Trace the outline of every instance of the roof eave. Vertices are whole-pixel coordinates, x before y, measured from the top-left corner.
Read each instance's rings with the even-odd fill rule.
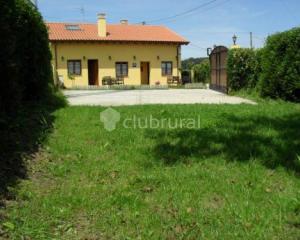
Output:
[[[109,43],[140,43],[149,44],[153,43],[160,44],[174,44],[187,45],[191,42],[185,41],[159,41],[151,40],[147,41],[135,40],[102,40],[104,39],[97,40],[89,39],[85,40],[81,39],[49,39],[50,42],[90,42]]]

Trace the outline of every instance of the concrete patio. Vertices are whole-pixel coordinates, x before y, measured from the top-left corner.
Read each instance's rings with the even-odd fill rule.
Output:
[[[108,106],[125,106],[136,105],[159,104],[244,104],[256,104],[256,102],[238,97],[230,96],[212,90],[204,89],[173,89],[171,90],[97,90],[65,90],[64,92],[70,104],[71,105]]]

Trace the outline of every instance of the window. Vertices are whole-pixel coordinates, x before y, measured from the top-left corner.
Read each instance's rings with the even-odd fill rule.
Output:
[[[73,31],[77,31],[81,30],[79,26],[80,25],[65,25],[66,30]]]
[[[81,75],[81,60],[68,60],[68,74],[71,75]]]
[[[116,76],[119,77],[127,77],[128,75],[128,63],[126,62],[117,62],[116,65]]]
[[[173,75],[173,63],[171,62],[162,62],[162,75],[165,76],[169,76]]]

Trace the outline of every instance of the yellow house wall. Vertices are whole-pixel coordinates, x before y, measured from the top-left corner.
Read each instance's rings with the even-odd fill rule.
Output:
[[[177,62],[178,49],[178,45],[172,44],[174,45],[142,44],[115,44],[93,43],[66,43],[52,43],[51,47],[53,58],[53,65],[56,70],[57,76],[63,79],[65,87],[69,88],[81,86],[88,86],[88,59],[97,59],[99,66],[99,85],[102,85],[102,77],[107,76],[116,77],[115,62],[128,62],[128,77],[124,79],[126,85],[141,85],[141,77],[140,62],[150,62],[150,85],[155,85],[157,81],[162,85],[167,85],[167,77],[162,76],[161,63],[164,61],[173,61],[173,76],[180,76],[179,70],[180,66],[176,66],[178,61],[181,63],[180,54]],[[67,60],[81,60],[82,70],[82,74],[79,76],[75,76],[73,80],[69,78],[67,68]],[[137,67],[133,67],[133,63],[137,63]],[[133,59],[135,55],[136,60]],[[111,61],[109,58],[110,55]]]

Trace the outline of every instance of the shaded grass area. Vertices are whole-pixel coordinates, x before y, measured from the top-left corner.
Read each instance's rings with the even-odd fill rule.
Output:
[[[17,200],[8,202],[5,212],[6,218],[2,230],[11,239],[27,238],[32,239],[222,239],[298,239],[300,232],[300,202],[299,157],[300,153],[299,118],[300,106],[296,104],[269,102],[255,106],[243,105],[236,106],[218,105],[148,106],[124,107],[116,108],[121,114],[121,121],[133,117],[145,119],[151,116],[159,119],[166,118],[175,119],[182,118],[201,119],[201,129],[128,129],[119,124],[114,132],[104,131],[99,114],[105,108],[95,107],[69,107],[56,112],[52,132],[33,164],[29,164],[30,179],[22,181],[17,189],[13,190]]]
[[[13,114],[0,116],[0,164],[0,200],[4,198],[9,198],[14,197],[8,192],[8,188],[13,187],[20,178],[27,178],[26,161],[28,159],[38,151],[40,146],[51,131],[52,125],[55,119],[54,115],[51,114],[58,109],[66,105],[64,98],[58,93],[57,94],[47,98],[44,102],[38,104],[34,103],[23,103],[23,107],[16,110]]]
[[[256,115],[244,116],[234,115],[230,113],[224,113],[219,116],[220,120],[216,121],[214,129],[210,126],[195,130],[164,131],[166,130],[154,132],[149,130],[149,137],[154,139],[156,143],[154,149],[154,153],[156,157],[161,159],[168,164],[172,164],[184,159],[192,156],[206,158],[220,155],[228,161],[237,161],[246,162],[254,159],[258,160],[265,166],[272,169],[281,166],[289,170],[294,171],[299,174],[300,172],[300,163],[297,157],[300,149],[300,133],[299,129],[300,117],[300,113],[294,113],[276,117],[272,116]]]

